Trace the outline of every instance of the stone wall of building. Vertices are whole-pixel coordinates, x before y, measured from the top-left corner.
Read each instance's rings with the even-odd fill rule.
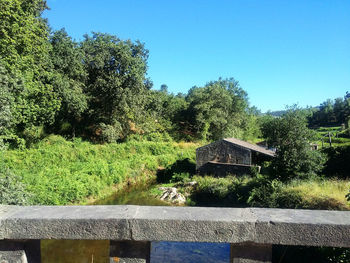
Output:
[[[251,165],[251,152],[250,150],[228,142],[221,140],[199,148],[196,151],[196,170],[200,170],[203,165],[209,162],[226,163],[230,164],[234,164]]]
[[[246,165],[228,164],[227,164],[208,162],[200,167],[197,171],[199,174],[204,175],[225,176],[229,174],[239,176],[249,174],[251,173],[251,166]]]

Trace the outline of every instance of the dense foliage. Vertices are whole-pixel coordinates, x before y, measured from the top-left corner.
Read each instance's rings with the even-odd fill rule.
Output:
[[[172,95],[167,90],[167,86],[163,85],[160,90],[152,90],[152,82],[147,77],[147,67],[148,51],[143,43],[138,41],[122,40],[110,34],[96,33],[85,35],[83,41],[75,42],[64,29],[50,32],[48,22],[40,16],[47,7],[45,0],[2,0],[0,4],[0,85],[0,136],[15,147],[32,144],[39,141],[46,134],[53,133],[63,135],[70,138],[80,137],[97,142],[114,142],[122,140],[133,134],[145,135],[157,132],[168,133],[175,139],[194,140],[200,139],[209,140],[217,139],[223,136],[230,136],[250,138],[258,131],[254,121],[254,113],[249,110],[247,94],[233,78],[208,82],[204,87],[194,87],[186,94]]]
[[[310,126],[332,126],[345,124],[349,129],[350,113],[350,93],[346,92],[345,96],[342,98],[337,98],[334,100],[329,99],[319,105],[317,108],[311,109],[311,114],[309,117],[309,122]]]
[[[196,145],[191,143],[183,144],[172,142],[139,141],[135,138],[120,144],[113,143],[102,145],[93,144],[76,139],[70,142],[60,136],[52,135],[33,145],[30,149],[20,150],[9,150],[4,153],[3,160],[1,167],[9,167],[0,171],[0,181],[5,180],[7,183],[0,187],[9,187],[7,191],[0,193],[0,195],[8,195],[14,188],[18,189],[15,194],[21,193],[20,189],[29,191],[33,195],[31,199],[35,204],[60,205],[76,202],[83,202],[90,196],[101,198],[105,189],[114,185],[139,176],[145,173],[155,173],[159,167],[168,167],[174,163],[180,158],[194,159]],[[13,200],[20,199],[16,195]]]
[[[15,205],[27,205],[31,204],[32,200],[32,194],[27,191],[25,183],[23,184],[20,177],[15,175],[11,170],[4,166],[0,166],[0,204]]]
[[[248,105],[246,92],[239,86],[238,82],[233,79],[228,79],[224,80],[220,79],[217,81],[210,82],[202,88],[196,87],[190,88],[187,98],[189,105],[188,109],[189,113],[189,119],[193,126],[192,128],[194,133],[199,137],[205,140],[216,140],[221,138],[230,136],[235,137],[240,137],[242,128],[242,123],[245,116],[245,111]]]
[[[276,149],[276,155],[272,162],[271,168],[275,177],[283,180],[287,180],[292,178],[310,176],[318,173],[322,170],[325,159],[321,153],[312,149],[311,144],[315,138],[315,134],[311,130],[307,128],[307,120],[305,114],[297,108],[291,108],[279,118],[273,118],[263,123],[262,128],[263,135],[267,140],[268,145]]]
[[[55,92],[53,79],[55,74],[52,68],[50,53],[51,46],[48,40],[49,32],[47,22],[41,17],[41,13],[47,8],[45,2],[41,0],[23,1],[25,0],[2,0],[0,4],[0,63],[5,69],[0,72],[3,78],[14,79],[19,79],[24,85],[19,85],[14,89],[11,88],[10,81],[5,85],[16,102],[12,110],[14,112],[13,117],[16,123],[16,133],[18,134],[33,126],[39,126],[45,124],[51,124],[54,119],[56,111],[60,108],[60,101]]]

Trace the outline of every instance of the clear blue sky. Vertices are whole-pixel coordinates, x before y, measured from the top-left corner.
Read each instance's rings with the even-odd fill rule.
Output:
[[[48,0],[48,4],[51,9],[43,15],[49,19],[50,26],[54,29],[64,28],[75,40],[81,40],[83,35],[92,31],[106,32],[124,39],[139,40],[145,43],[146,47],[150,51],[148,75],[154,83],[154,88],[159,88],[162,83],[167,84],[171,92],[187,92],[193,85],[202,86],[207,82],[222,77],[234,77],[248,93],[251,105],[255,105],[263,111],[284,109],[285,105],[297,103],[301,106],[315,106],[329,98],[343,97],[350,87],[350,0],[344,0],[213,0]]]

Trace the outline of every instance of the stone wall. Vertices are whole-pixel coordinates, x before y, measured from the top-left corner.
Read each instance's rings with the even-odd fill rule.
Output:
[[[251,152],[250,150],[228,142],[221,140],[199,148],[196,151],[196,169],[204,173],[205,169],[201,167],[209,162],[226,163],[230,164],[234,164],[251,165]],[[239,170],[239,168],[236,169]]]
[[[210,242],[231,243],[231,262],[271,262],[271,248],[272,244],[289,245],[342,247],[350,247],[350,211],[330,211],[286,209],[244,208],[170,207],[129,206],[34,206],[28,207],[0,206],[0,262],[40,263],[40,240],[47,239],[110,240],[110,262],[149,262],[150,241]]]
[[[208,175],[221,176],[225,176],[229,174],[239,176],[246,175],[250,174],[251,170],[251,166],[246,165],[226,164],[209,162],[200,167],[197,171],[200,175]]]

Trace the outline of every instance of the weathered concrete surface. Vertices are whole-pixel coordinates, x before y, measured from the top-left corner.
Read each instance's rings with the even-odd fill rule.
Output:
[[[0,241],[0,263],[28,263],[24,248],[22,244],[14,242],[4,241]]]
[[[231,263],[268,263],[272,261],[272,246],[271,244],[267,244],[245,243],[240,243],[238,244],[231,244]]]
[[[34,206],[30,207],[0,206],[0,239],[85,239],[118,240],[153,241],[223,242],[232,243],[252,242],[263,244],[275,244],[321,246],[350,247],[350,212],[342,211],[301,210],[281,209],[241,208],[171,207],[125,206]]]
[[[115,207],[101,206],[29,206],[25,207],[5,206],[0,206],[0,239],[93,239],[107,240],[116,239],[130,239],[129,227],[128,222],[133,209],[126,206]]]
[[[114,262],[123,263],[149,263],[150,259],[151,243],[146,241],[110,241],[110,263],[116,263]]]
[[[40,244],[40,240],[18,241],[14,241],[0,240],[0,263],[40,263],[41,261]]]

